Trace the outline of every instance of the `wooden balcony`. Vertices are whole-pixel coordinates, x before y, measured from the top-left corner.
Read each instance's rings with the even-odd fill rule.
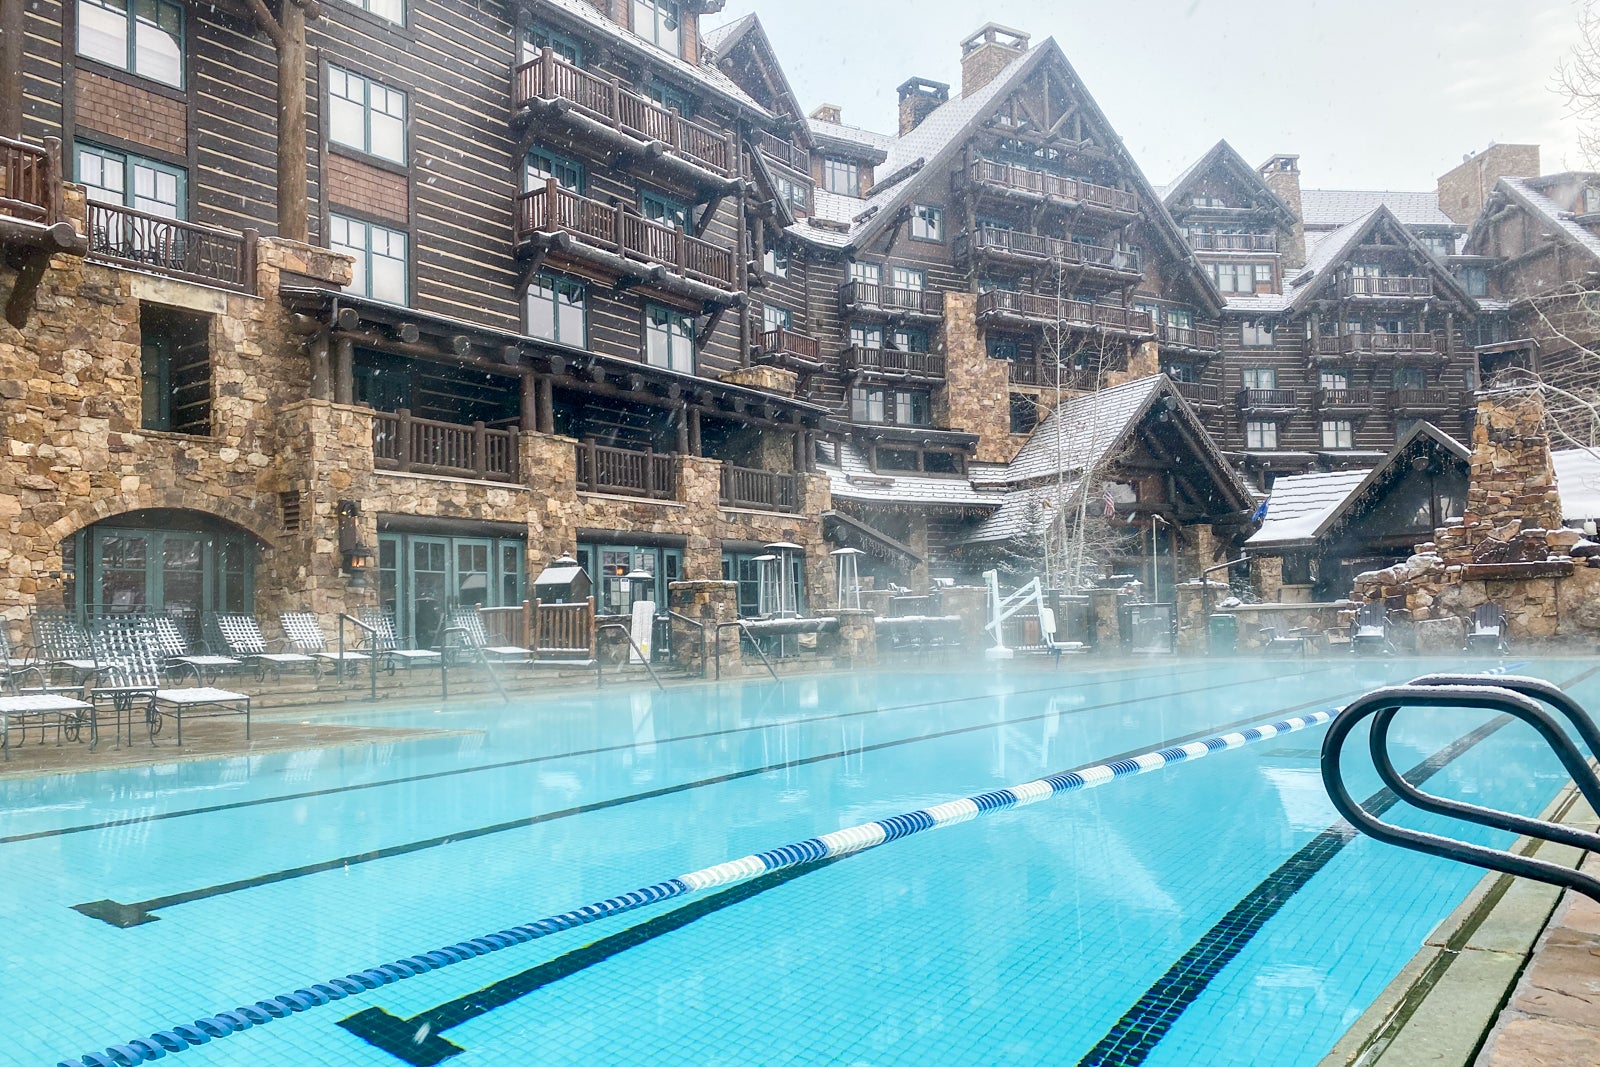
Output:
[[[55,142],[53,151],[8,138],[0,138],[0,215],[46,226],[51,225],[60,218],[60,174],[59,141]]]
[[[739,176],[739,155],[733,135],[698,124],[613,81],[577,67],[545,48],[539,57],[515,68],[512,79],[513,114],[521,116],[534,112],[542,123],[564,123],[578,132],[620,144],[640,160],[655,165],[665,158],[679,159],[714,182],[726,182]]]
[[[940,292],[917,289],[903,289],[862,281],[849,281],[840,288],[842,310],[846,313],[878,313],[893,317],[942,318],[944,309],[944,295]]]
[[[1138,196],[1133,193],[1075,178],[1056,175],[991,160],[975,160],[965,172],[966,179],[976,186],[1015,196],[1090,210],[1098,213],[1120,216],[1137,216],[1139,209]]]
[[[469,426],[416,418],[406,409],[395,413],[373,412],[373,440],[374,462],[377,469],[499,481],[518,481],[517,430],[488,429],[481,421]]]
[[[843,368],[847,373],[882,379],[899,379],[941,383],[946,377],[946,361],[944,355],[922,352],[909,352],[890,349],[858,347],[853,346],[844,350],[841,356]]]
[[[1163,323],[1158,328],[1157,337],[1163,348],[1191,352],[1214,353],[1220,351],[1220,341],[1218,331],[1212,326],[1178,327]]]
[[[1427,277],[1405,276],[1386,276],[1382,277],[1352,276],[1341,279],[1340,297],[1356,299],[1366,298],[1411,300],[1430,299],[1434,295],[1432,278]]]
[[[821,345],[818,339],[792,330],[779,328],[765,331],[761,336],[758,357],[759,361],[807,373],[821,369]]]
[[[1450,390],[1441,388],[1398,388],[1389,393],[1389,407],[1393,412],[1410,414],[1443,413],[1459,410],[1460,405],[1460,395]]]
[[[1280,413],[1293,413],[1299,409],[1297,390],[1289,389],[1261,389],[1243,388],[1236,395],[1237,406],[1241,413],[1249,414]]]
[[[578,490],[583,491],[637,496],[655,499],[674,499],[677,487],[677,465],[675,455],[632,450],[599,445],[591,439],[578,443],[576,447]]]
[[[1354,333],[1316,339],[1313,356],[1320,361],[1340,361],[1367,362],[1391,358],[1436,361],[1446,357],[1447,351],[1443,338],[1428,332],[1406,333]]]
[[[1173,381],[1177,393],[1191,403],[1205,407],[1217,406],[1221,403],[1219,389],[1215,386],[1192,382]]]
[[[1035,386],[1041,385],[1046,375],[1037,363],[1031,360],[1007,360],[1008,381],[1012,384]]]
[[[1138,280],[1142,275],[1140,255],[1137,251],[1112,248],[994,227],[980,227],[974,233],[957,235],[952,245],[953,256],[959,262],[988,259],[1055,265],[1059,267],[1103,272],[1119,282]]]
[[[520,195],[516,203],[516,242],[519,253],[563,255],[582,260],[620,274],[635,274],[644,284],[657,284],[674,279],[715,290],[723,299],[739,291],[733,252],[664,224],[648,220],[627,210],[622,204],[608,205],[579,195],[561,187],[553,178],[545,186]]]
[[[190,281],[252,294],[255,289],[256,231],[239,233],[192,224],[111,204],[88,202],[89,258]]]
[[[811,176],[811,156],[809,151],[766,131],[757,130],[752,133],[753,142],[757,150],[768,160],[783,166],[804,177],[809,181]]]
[[[790,513],[799,511],[802,503],[802,489],[799,475],[739,467],[723,462],[721,470],[721,503],[727,506]]]
[[[1058,325],[1070,329],[1093,331],[1131,339],[1154,336],[1154,324],[1149,313],[1126,307],[1001,290],[991,290],[978,296],[977,313],[980,318],[1013,319],[1036,325]]]
[[[1371,406],[1372,394],[1368,388],[1319,388],[1316,393],[1317,410],[1324,412],[1368,410]]]
[[[1189,245],[1195,252],[1260,253],[1278,253],[1278,239],[1276,233],[1189,233]]]

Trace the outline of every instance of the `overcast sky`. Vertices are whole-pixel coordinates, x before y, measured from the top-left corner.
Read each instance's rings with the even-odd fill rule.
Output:
[[[1561,96],[1552,88],[1554,66],[1576,39],[1578,0],[942,0],[729,0],[723,14],[706,18],[709,26],[757,12],[807,113],[823,101],[842,104],[846,123],[893,133],[897,85],[913,75],[950,83],[960,92],[959,41],[988,20],[1032,34],[1035,42],[1054,36],[1151,181],[1165,184],[1218,140],[1226,138],[1253,164],[1281,151],[1299,154],[1307,188],[1431,189],[1437,176],[1491,142],[1540,143],[1546,173],[1583,166]]]

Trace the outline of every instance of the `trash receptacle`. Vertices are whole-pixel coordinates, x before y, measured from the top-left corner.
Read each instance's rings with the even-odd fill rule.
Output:
[[[1209,655],[1226,655],[1235,653],[1237,648],[1237,618],[1234,614],[1218,614],[1209,616]]]

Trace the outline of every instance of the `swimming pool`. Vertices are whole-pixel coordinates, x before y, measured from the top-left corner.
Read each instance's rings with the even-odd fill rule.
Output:
[[[868,673],[651,691],[583,693],[515,704],[330,713],[364,723],[468,732],[402,744],[294,753],[0,783],[0,1002],[6,1005],[0,1063],[53,1063],[257,1000],[558,913],[712,864],[929,805],[1340,704],[1374,685],[1471,663],[1339,660],[1160,662],[1103,670]],[[1478,878],[1471,870],[1341,835],[1317,773],[1318,726],[723,890],[663,903],[417,976],[183,1052],[176,1062],[199,1064],[784,1064],[1315,1064]],[[1401,769],[1444,753],[1429,789],[1533,813],[1564,783],[1554,756],[1520,723],[1497,728],[1484,713],[1416,712],[1394,731]],[[1588,662],[1551,660],[1521,670],[1571,685],[1580,702],[1600,702]],[[1374,773],[1351,781],[1358,798],[1379,788]]]

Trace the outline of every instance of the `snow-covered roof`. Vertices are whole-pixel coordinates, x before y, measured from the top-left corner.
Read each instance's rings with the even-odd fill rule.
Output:
[[[1540,217],[1549,225],[1561,231],[1574,244],[1584,249],[1600,260],[1600,238],[1572,219],[1571,213],[1562,211],[1554,200],[1545,195],[1543,190],[1548,187],[1551,179],[1501,178],[1500,185],[1508,189],[1515,198]],[[1550,176],[1556,178],[1565,176]]]
[[[1370,214],[1380,206],[1388,207],[1402,224],[1409,227],[1418,226],[1460,228],[1440,209],[1436,191],[1416,192],[1402,191],[1338,190],[1307,189],[1302,191],[1302,220],[1307,228],[1336,229]]]
[[[655,46],[609,19],[585,0],[544,0],[552,7],[652,61],[665,65],[676,73],[693,80],[731,102],[766,117],[771,114],[747,94],[732,80],[713,67],[692,64]]]
[[[1370,470],[1347,470],[1282,476],[1274,480],[1261,528],[1245,542],[1253,547],[1279,546],[1311,541],[1321,526],[1368,476]]]
[[[715,27],[702,30],[700,39],[702,48],[710,51],[718,56],[725,54],[726,46],[737,39],[758,23],[757,15],[753,12],[731,22]]]
[[[887,151],[895,140],[894,135],[884,134],[848,125],[828,122],[811,117],[806,123],[814,136],[830,140],[853,144],[878,151]]]
[[[1009,466],[1006,481],[1014,485],[1054,477],[1060,471],[1071,475],[1096,467],[1121,440],[1136,418],[1141,414],[1165,382],[1164,377],[1157,375],[1069,400],[1053,411],[1037,427]]]
[[[1190,183],[1204,172],[1220,165],[1228,166],[1254,184],[1256,196],[1270,204],[1285,224],[1293,223],[1293,211],[1266,183],[1257,170],[1249,165],[1226,140],[1222,140],[1193,163],[1169,185],[1158,188],[1158,194],[1170,210],[1182,205],[1176,203],[1187,195]]]
[[[1562,507],[1563,521],[1577,526],[1588,520],[1600,520],[1600,457],[1585,448],[1551,451]]]
[[[999,507],[1003,500],[1002,493],[993,489],[986,491],[979,489],[968,478],[895,471],[872,471],[864,454],[854,445],[847,441],[840,444],[840,461],[837,465],[819,464],[819,470],[828,476],[833,497],[867,503],[913,503],[959,507]]]
[[[1049,526],[1058,503],[1057,499],[1058,487],[1054,484],[1007,492],[1001,507],[988,517],[965,539],[966,543],[1006,542]],[[1077,493],[1079,482],[1073,479],[1060,487],[1060,499],[1073,503]]]

